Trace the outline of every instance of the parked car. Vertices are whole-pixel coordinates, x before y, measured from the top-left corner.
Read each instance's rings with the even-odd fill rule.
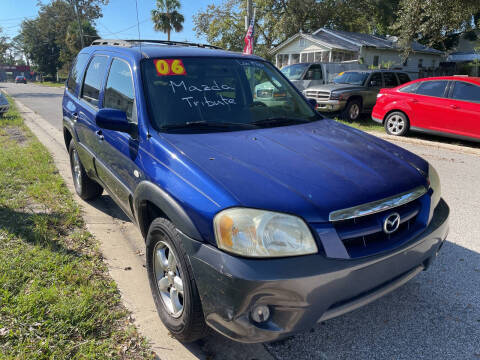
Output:
[[[3,117],[3,114],[7,112],[9,109],[9,105],[8,101],[4,95],[0,92],[0,117]]]
[[[218,50],[209,46],[161,41],[97,40],[78,55],[68,78],[63,100],[63,128],[65,144],[69,152],[75,190],[82,199],[93,200],[105,190],[140,229],[146,241],[146,266],[153,297],[161,320],[174,336],[183,341],[192,341],[204,336],[208,326],[234,340],[253,343],[276,340],[362,306],[397,288],[429,266],[442,246],[448,231],[449,208],[441,198],[440,181],[436,170],[425,160],[399,147],[335,121],[323,118],[301,94],[273,65],[259,57]],[[253,94],[255,87],[266,82],[278,89],[282,96],[264,101]]]
[[[25,76],[16,76],[15,81],[15,83],[22,83],[26,84],[27,82],[27,80]]]
[[[480,78],[451,76],[447,77],[436,77],[416,80],[393,89],[382,89],[378,95],[377,101],[372,113],[373,120],[384,125],[386,132],[391,135],[403,136],[410,130],[418,131],[469,140],[480,141]]]
[[[366,64],[361,64],[354,62],[348,63],[299,63],[290,65],[282,68],[281,70],[284,75],[301,91],[313,86],[315,86],[330,83],[335,76],[341,72],[348,70],[366,70],[367,68]]]
[[[410,81],[408,74],[400,71],[384,70],[367,70],[363,71],[346,71],[339,74],[333,79],[333,84],[322,85],[310,87],[302,92],[305,96],[316,100],[318,105],[317,110],[321,112],[340,112],[341,117],[347,120],[352,121],[357,120],[362,113],[369,113],[375,104],[377,95],[381,88],[391,88]]]

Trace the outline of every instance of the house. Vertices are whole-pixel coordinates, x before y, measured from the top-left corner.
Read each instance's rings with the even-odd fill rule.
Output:
[[[462,35],[459,39],[457,46],[454,47],[448,56],[446,61],[453,64],[455,68],[455,73],[460,74],[467,74],[473,76],[480,76],[480,68],[479,64],[480,60],[480,30],[475,30],[468,36]]]
[[[350,32],[321,28],[310,34],[299,32],[272,49],[268,52],[275,57],[275,65],[280,68],[284,66],[301,62],[332,62],[359,61],[369,66],[387,66],[391,68],[399,69],[413,73],[418,73],[419,68],[436,68],[443,59],[444,53],[440,51],[420,44],[416,42],[412,43],[412,52],[406,61],[402,60],[402,50],[399,46],[397,37],[384,37],[359,33]]]

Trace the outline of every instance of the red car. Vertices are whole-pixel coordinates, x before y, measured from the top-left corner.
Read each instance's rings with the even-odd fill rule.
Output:
[[[377,96],[377,100],[372,113],[373,120],[384,125],[386,132],[391,135],[401,136],[412,130],[435,134],[439,134],[469,140],[480,141],[480,77],[449,76],[447,77],[434,77],[415,80],[391,89],[381,89]]]

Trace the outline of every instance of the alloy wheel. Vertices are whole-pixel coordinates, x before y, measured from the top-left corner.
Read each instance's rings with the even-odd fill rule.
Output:
[[[182,315],[184,307],[184,298],[183,281],[181,273],[179,270],[177,260],[174,253],[169,245],[163,241],[159,241],[156,245],[153,254],[153,260],[155,280],[159,292],[164,306],[167,311],[172,317],[177,318]]]
[[[81,170],[81,165],[77,151],[74,149],[72,152],[72,169],[74,185],[77,192],[77,193],[81,193],[81,175],[82,177]]]
[[[387,121],[387,127],[390,133],[394,135],[398,135],[402,133],[402,132],[405,128],[405,122],[403,118],[401,116],[397,115],[392,115],[394,116],[389,117]]]
[[[349,115],[350,119],[354,120],[359,116],[360,110],[359,105],[355,103],[351,105],[349,111]]]

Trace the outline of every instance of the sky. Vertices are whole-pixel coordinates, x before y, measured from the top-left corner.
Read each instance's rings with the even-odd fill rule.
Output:
[[[137,23],[135,0],[110,0],[108,5],[103,7],[103,17],[96,21],[96,27],[99,34],[102,38],[125,39],[138,38]],[[38,11],[37,0],[0,0],[0,25],[7,36],[12,37],[18,34],[22,19],[35,17]],[[220,3],[221,0],[181,0],[181,11],[185,19],[183,32],[177,33],[171,33],[171,40],[197,42],[205,42],[206,39],[197,37],[194,30],[193,17],[198,11],[206,9],[207,5],[213,3]],[[144,39],[166,39],[166,34],[154,31],[151,19],[150,11],[155,8],[156,0],[138,0],[138,17],[140,24],[140,36]],[[43,0],[44,4],[49,0]]]

